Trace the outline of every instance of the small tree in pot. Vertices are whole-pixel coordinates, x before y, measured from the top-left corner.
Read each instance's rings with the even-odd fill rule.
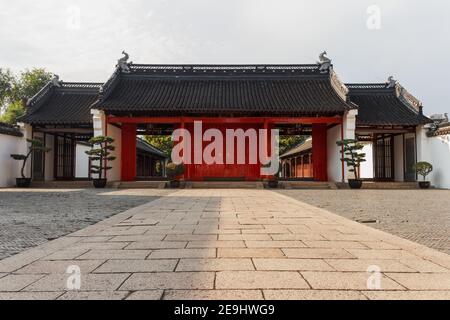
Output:
[[[30,145],[29,146],[27,155],[21,154],[11,154],[11,157],[15,160],[22,161],[21,174],[21,178],[16,178],[16,186],[20,188],[26,188],[30,187],[31,183],[31,178],[27,178],[25,175],[25,170],[26,164],[31,155],[36,151],[37,152],[41,151],[42,152],[49,152],[51,149],[45,146],[44,142],[40,140],[34,139],[27,139],[27,141]]]
[[[278,188],[279,182],[278,180],[280,171],[280,167],[278,167],[278,171],[273,175],[268,176],[262,180],[267,183],[267,185],[270,189],[274,189]],[[271,168],[272,164],[272,161],[270,161],[266,164],[262,165],[263,166],[261,167],[266,169]]]
[[[362,181],[359,176],[359,170],[361,163],[366,161],[365,158],[366,154],[360,152],[365,146],[354,139],[346,139],[337,142],[337,146],[342,147],[341,153],[343,157],[342,161],[346,163],[349,168],[349,171],[354,173],[355,179],[348,179],[350,188],[355,189],[360,189],[362,186]]]
[[[426,189],[430,188],[431,184],[429,181],[426,181],[426,177],[433,171],[433,167],[430,163],[426,162],[418,162],[418,163],[414,165],[414,169],[417,173],[419,175],[423,177],[423,181],[420,181],[419,184],[420,188],[425,189]]]
[[[111,155],[111,151],[115,151],[115,147],[111,144],[115,141],[112,137],[98,136],[90,139],[88,143],[92,144],[92,149],[85,152],[89,157],[90,160],[97,164],[91,165],[91,173],[98,175],[98,179],[93,179],[93,184],[95,188],[105,188],[107,181],[106,176],[106,172],[113,168],[107,165],[107,161],[113,161],[117,158]]]
[[[169,184],[170,188],[178,188],[180,187],[180,183],[179,178],[181,176],[185,173],[185,168],[184,164],[167,163],[166,168],[166,174],[170,181]]]

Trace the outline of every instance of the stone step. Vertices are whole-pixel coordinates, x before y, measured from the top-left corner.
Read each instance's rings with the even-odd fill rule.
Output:
[[[122,182],[114,183],[113,187],[120,189],[164,189],[166,185],[167,181],[134,181],[130,182]]]
[[[363,182],[363,184],[362,189],[375,190],[390,190],[407,189],[405,190],[417,189],[419,188],[417,183],[415,182]],[[337,183],[338,188],[341,189],[349,189],[349,187],[347,183]]]
[[[321,190],[328,189],[337,189],[337,187],[335,183],[329,182],[325,182],[303,181],[280,181],[280,187],[286,189],[317,189]]]
[[[78,189],[93,188],[93,184],[92,181],[47,181],[43,182],[33,181],[31,185],[32,188],[63,189]]]
[[[263,189],[263,183],[259,181],[251,182],[253,181],[197,181],[193,182],[186,182],[186,188],[199,189]]]

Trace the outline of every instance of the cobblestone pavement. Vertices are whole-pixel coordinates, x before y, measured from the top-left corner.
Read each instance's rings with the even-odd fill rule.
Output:
[[[151,202],[116,215],[79,231],[0,261],[0,299],[450,299],[450,256],[418,244],[352,221],[324,210],[269,190],[202,190],[192,189],[174,192]],[[74,265],[80,268],[80,287],[75,291],[79,273],[66,273],[75,270]]]
[[[446,253],[450,255],[450,190],[444,190],[339,190],[284,190],[278,192],[307,203],[330,211],[352,220],[359,221],[366,221],[375,220],[379,223],[370,223],[369,226],[388,232]]]
[[[58,190],[36,189],[25,190],[9,189],[0,189],[0,259],[16,254],[26,249],[78,230],[133,207],[143,204],[157,198],[161,194],[168,193],[161,191],[151,194],[137,190],[107,191],[109,190],[100,191],[92,189],[82,190]]]

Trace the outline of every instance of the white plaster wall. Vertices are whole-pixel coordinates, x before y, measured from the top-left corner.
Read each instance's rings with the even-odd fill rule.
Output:
[[[328,177],[329,181],[338,182],[342,182],[343,178],[342,175],[341,148],[336,145],[336,142],[341,140],[341,125],[338,125],[328,130],[327,135],[327,144],[328,166]],[[344,135],[344,139],[355,139],[356,123],[357,110],[349,110],[344,116],[343,127]],[[344,180],[346,180],[350,177],[353,177],[353,173],[348,172],[346,165],[344,163],[344,173],[345,175]]]
[[[341,150],[336,144],[337,141],[341,140],[341,126],[337,125],[327,131],[327,148],[328,164],[327,162],[328,168],[328,177],[329,181],[336,182],[342,182],[342,166],[340,150]]]
[[[362,163],[361,162],[360,172],[361,178],[366,179],[371,179],[374,177],[373,166],[373,144],[371,143],[364,143],[364,147],[362,151],[361,152],[366,154],[366,158],[365,156],[366,161]]]
[[[450,189],[450,135],[439,136],[430,138],[426,136],[427,129],[419,128],[417,131],[418,157],[418,161],[425,161],[430,162],[433,166],[434,170],[428,178],[436,188]],[[422,179],[419,175],[419,180]]]
[[[108,163],[108,166],[112,166],[112,169],[108,171],[107,176],[108,180],[113,181],[121,181],[121,151],[122,147],[121,140],[121,129],[112,125],[108,125],[108,136],[113,138],[114,140],[115,151],[112,152],[112,156],[116,156],[116,160]]]
[[[13,160],[10,155],[13,154],[22,154],[24,149],[25,142],[24,138],[7,135],[0,134],[0,187],[11,187],[15,185],[15,179],[20,176],[20,170],[22,162]]]
[[[99,110],[93,109],[91,113],[93,117],[93,122],[94,136],[99,136],[107,134],[108,136],[113,138],[114,140],[115,151],[112,152],[111,155],[116,156],[116,160],[108,163],[108,167],[109,165],[113,168],[107,172],[107,179],[110,181],[120,181],[121,179],[121,129],[109,124],[107,126],[107,131],[105,125],[106,121],[105,120],[106,118],[104,112]]]
[[[87,154],[85,152],[91,149],[89,148],[91,147],[81,144],[77,144],[76,147],[75,169],[75,177],[78,178],[89,178],[89,158]]]
[[[403,135],[399,135],[394,137],[394,161],[395,181],[402,182],[404,181],[404,158]]]
[[[428,138],[428,147],[431,154],[432,163],[434,170],[431,176],[431,180],[434,186],[441,188],[450,189],[450,135],[441,136],[430,138]]]

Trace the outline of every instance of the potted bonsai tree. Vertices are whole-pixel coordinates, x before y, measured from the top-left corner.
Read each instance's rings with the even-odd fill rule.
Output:
[[[365,154],[360,152],[363,148],[365,146],[354,139],[345,139],[337,142],[337,146],[342,147],[341,153],[343,156],[342,161],[346,163],[349,168],[349,171],[354,173],[355,178],[348,180],[350,188],[355,189],[360,189],[362,186],[362,181],[359,176],[359,170],[361,163],[366,161],[365,158]]]
[[[268,176],[262,180],[267,183],[268,188],[273,189],[274,189],[278,188],[279,182],[278,180],[279,170],[278,171],[276,174]],[[271,161],[264,165],[262,165],[262,168],[270,168],[272,163]]]
[[[89,159],[96,163],[93,165],[91,165],[91,173],[98,175],[99,178],[93,179],[93,184],[95,188],[105,188],[107,183],[106,172],[113,168],[107,165],[108,161],[113,161],[117,158],[111,155],[111,151],[115,151],[115,147],[111,144],[114,142],[114,138],[102,136],[97,136],[90,139],[88,143],[92,144],[92,149],[85,152],[89,157]]]
[[[426,181],[426,177],[433,171],[433,167],[430,163],[426,162],[418,162],[418,163],[414,165],[414,169],[417,173],[419,175],[423,177],[423,181],[418,182],[421,189],[426,189],[430,188],[431,184],[430,181]]]
[[[31,155],[36,151],[47,152],[51,150],[50,148],[46,147],[44,143],[40,140],[34,139],[27,139],[28,144],[29,142],[28,153],[26,154],[11,154],[11,157],[15,160],[22,161],[21,174],[21,178],[16,178],[16,186],[19,188],[26,188],[30,187],[31,183],[31,178],[27,178],[25,175],[25,170],[26,164]]]
[[[179,188],[180,186],[180,182],[179,177],[183,175],[185,171],[185,167],[184,164],[176,164],[171,162],[166,165],[166,172],[167,176],[170,180],[169,185],[170,188]]]

